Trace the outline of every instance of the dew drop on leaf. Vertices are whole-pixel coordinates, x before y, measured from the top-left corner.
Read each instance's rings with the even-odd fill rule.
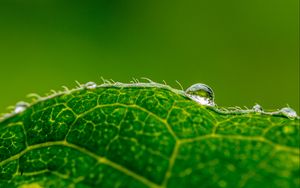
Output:
[[[296,111],[289,107],[285,107],[281,109],[280,110],[279,112],[289,118],[294,118],[298,116],[296,112]]]
[[[254,112],[263,112],[263,109],[261,105],[257,104],[253,106],[252,109]]]
[[[93,82],[88,82],[83,86],[87,89],[95,89],[97,86],[97,84]]]
[[[16,105],[14,109],[14,113],[17,113],[15,114],[23,112],[25,109],[26,111],[26,108],[30,105],[28,103],[21,101],[22,102],[18,102]]]
[[[201,104],[202,105],[211,106],[215,106],[214,99],[214,95],[213,91],[210,87],[206,85],[201,83],[197,83],[189,87],[185,92],[188,97],[197,102]]]

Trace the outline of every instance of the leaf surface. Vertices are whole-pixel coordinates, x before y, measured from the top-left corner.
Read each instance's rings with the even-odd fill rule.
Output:
[[[186,97],[181,91],[152,84],[133,85],[119,86],[105,86],[92,89],[81,88],[55,95],[36,102],[22,112],[0,121],[0,187],[78,187],[82,188],[95,187],[228,187],[261,187],[284,188],[300,187],[299,148],[299,119],[291,119],[284,117],[253,113],[221,113],[211,108],[202,106]]]

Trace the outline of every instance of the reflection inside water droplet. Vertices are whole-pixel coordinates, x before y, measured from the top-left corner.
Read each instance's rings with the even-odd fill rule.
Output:
[[[296,112],[296,111],[289,107],[285,107],[281,109],[280,110],[279,112],[287,117],[292,118],[294,118],[298,116]]]
[[[203,105],[210,106],[215,106],[214,99],[214,95],[213,91],[210,87],[206,85],[201,83],[197,83],[189,87],[185,92],[188,97],[197,102]]]
[[[263,112],[263,109],[261,105],[257,104],[253,106],[252,110],[256,112]]]
[[[22,101],[18,103],[17,103],[14,110],[14,113],[20,113],[24,111],[25,109],[26,111],[26,108],[30,105],[27,103]]]
[[[95,89],[97,86],[97,84],[93,82],[87,82],[84,86],[85,88],[90,89]]]

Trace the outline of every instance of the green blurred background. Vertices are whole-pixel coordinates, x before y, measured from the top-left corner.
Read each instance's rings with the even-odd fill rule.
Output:
[[[58,90],[64,85],[73,88],[76,80],[81,82],[94,81],[101,83],[100,76],[122,82],[129,82],[132,78],[147,77],[159,82],[164,80],[171,85],[177,87],[175,80],[179,81],[185,88],[197,82],[201,82],[209,85],[214,89],[217,104],[221,106],[246,106],[250,107],[256,103],[260,104],[266,109],[276,109],[288,104],[299,112],[299,91],[298,20],[298,0],[255,0],[239,1],[235,0],[219,1],[181,1],[177,0],[167,1],[157,0],[125,1],[118,1],[108,0],[104,1],[52,0],[0,0],[0,7],[0,112],[6,111],[6,107],[24,99],[26,94],[34,92],[42,95],[53,89]]]

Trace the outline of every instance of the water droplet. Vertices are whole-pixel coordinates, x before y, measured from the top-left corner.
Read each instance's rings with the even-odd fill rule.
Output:
[[[263,109],[261,105],[257,104],[253,106],[252,110],[256,112],[263,112]]]
[[[294,118],[298,116],[296,112],[296,111],[289,107],[285,107],[281,109],[280,110],[279,112],[287,117],[292,118]]]
[[[85,88],[90,89],[95,89],[97,86],[97,84],[93,82],[87,82],[84,86]]]
[[[197,102],[203,105],[210,106],[215,106],[214,99],[214,94],[212,89],[208,86],[204,84],[198,83],[189,87],[185,92],[188,97]]]
[[[30,105],[28,103],[21,101],[22,102],[18,102],[16,105],[14,109],[14,113],[17,113],[15,114],[23,112],[25,109],[26,111],[26,108]]]

